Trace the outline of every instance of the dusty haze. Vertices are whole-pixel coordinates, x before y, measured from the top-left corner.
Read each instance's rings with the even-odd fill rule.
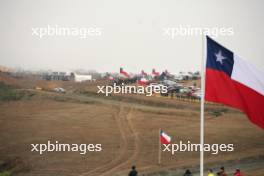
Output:
[[[98,71],[117,71],[121,65],[128,71],[137,72],[143,69],[148,72],[153,68],[160,70],[167,69],[172,72],[183,71],[194,71],[200,69],[202,41],[200,36],[187,37],[183,36],[178,36],[172,39],[164,35],[163,28],[183,26],[204,27],[232,27],[234,31],[234,36],[220,36],[215,39],[264,71],[263,53],[264,49],[263,23],[264,15],[263,7],[264,2],[260,0],[244,1],[230,1],[226,0],[218,1],[208,0],[204,1],[194,0],[177,1],[173,0],[166,1],[156,0],[149,0],[145,1],[139,0],[128,1],[124,0],[114,0],[108,1],[104,0],[90,1],[80,0],[76,1],[48,0],[44,1],[36,0],[1,0],[0,5],[0,48],[0,65],[30,69],[47,69],[68,70],[81,68],[86,69],[94,69]],[[64,27],[97,27],[101,29],[103,35],[84,39],[76,37],[65,37],[59,36],[39,38],[32,35],[32,27],[44,27],[48,25],[58,25]]]

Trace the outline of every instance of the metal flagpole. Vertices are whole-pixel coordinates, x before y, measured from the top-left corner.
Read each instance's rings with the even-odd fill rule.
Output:
[[[201,77],[201,94],[200,111],[200,142],[201,146],[200,153],[200,176],[204,176],[204,149],[203,151],[204,143],[204,111],[205,87],[205,62],[206,58],[205,57],[205,48],[206,50],[205,41],[205,37],[203,33],[202,36],[202,54]]]
[[[158,159],[158,163],[160,166],[161,162],[161,143],[160,139],[161,129],[159,129],[159,136],[158,134],[159,138],[158,137],[159,141],[159,146]]]

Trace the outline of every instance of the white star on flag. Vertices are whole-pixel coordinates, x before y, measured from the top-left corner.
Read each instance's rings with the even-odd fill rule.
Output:
[[[222,51],[220,49],[219,52],[215,54],[216,58],[216,61],[221,63],[222,66],[223,64],[223,60],[227,58],[222,55]]]

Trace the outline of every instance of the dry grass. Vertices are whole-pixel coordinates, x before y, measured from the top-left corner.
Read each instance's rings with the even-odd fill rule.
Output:
[[[199,130],[200,125],[199,116],[199,104],[156,97],[134,96],[134,95],[105,98],[90,95],[68,94],[64,95],[42,91],[36,91],[31,99],[7,102],[0,102],[0,161],[6,161],[15,158],[19,158],[26,169],[16,172],[15,175],[24,175],[75,176],[80,174],[93,176],[100,175],[126,175],[132,164],[137,165],[140,173],[150,174],[155,173],[178,173],[180,168],[196,168],[199,164],[199,152],[178,152],[173,156],[167,153],[162,153],[162,165],[157,165],[158,145],[158,129],[162,128],[173,137],[173,142],[190,140],[194,143],[199,143]],[[257,163],[255,159],[264,153],[264,135],[263,131],[250,123],[244,115],[235,110],[216,105],[209,104],[206,111],[205,138],[205,143],[235,143],[235,152],[222,152],[217,155],[205,153],[206,167],[211,167],[230,162],[239,162],[246,158],[252,158]],[[42,155],[30,152],[30,143],[47,143],[48,140],[66,143],[102,143],[103,151],[96,153],[89,153],[82,155],[76,152],[53,152]],[[69,82],[64,85],[73,92],[77,91],[94,89],[95,83],[73,84]],[[261,166],[256,169],[247,168],[245,171],[246,175],[261,175],[264,162],[260,162]],[[216,117],[212,111],[221,111],[220,116]]]

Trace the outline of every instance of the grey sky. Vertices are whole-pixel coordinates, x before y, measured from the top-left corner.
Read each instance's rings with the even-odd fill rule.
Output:
[[[219,1],[215,0],[129,0],[45,0],[0,0],[0,65],[30,69],[47,69],[68,70],[81,68],[86,69],[94,69],[100,71],[117,71],[121,65],[129,72],[139,72],[142,68],[149,73],[153,67],[160,71],[166,69],[172,72],[199,70],[202,56],[202,44],[200,36],[178,36],[172,39],[164,35],[163,28],[185,26],[190,25],[194,27],[232,27],[234,31],[234,36],[221,36],[215,39],[264,71],[263,44],[264,38],[263,34],[264,28],[263,20],[264,16],[264,0],[223,0]],[[58,25],[62,27],[100,27],[102,32],[101,36],[85,38],[54,36],[40,39],[36,36],[32,36],[32,27],[44,27],[48,25]]]

